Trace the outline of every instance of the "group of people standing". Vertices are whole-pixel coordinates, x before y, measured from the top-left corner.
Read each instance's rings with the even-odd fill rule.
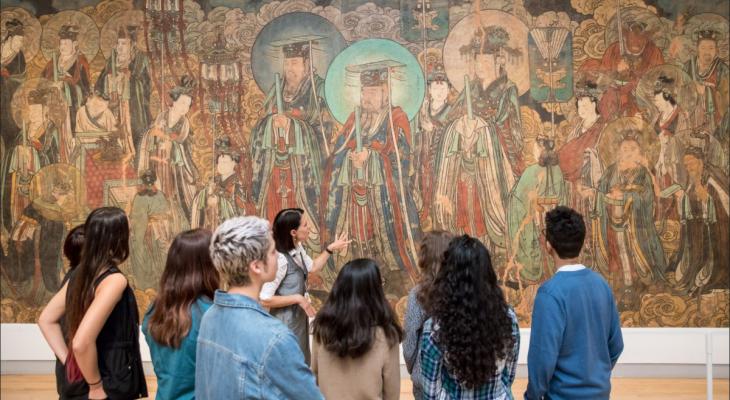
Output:
[[[272,225],[259,217],[236,217],[226,220],[212,233],[204,227],[180,233],[171,244],[157,297],[144,315],[142,326],[158,382],[157,399],[285,398],[290,399],[397,399],[400,395],[400,341],[417,399],[511,399],[520,345],[520,332],[516,314],[507,303],[485,244],[473,237],[434,230],[425,234],[418,251],[420,284],[411,290],[403,329],[383,290],[382,266],[370,258],[351,259],[340,268],[328,298],[317,313],[306,299],[307,276],[318,272],[334,252],[344,251],[351,242],[344,234],[325,247],[323,253],[313,259],[302,248],[310,232],[302,209],[283,209],[276,216]],[[72,266],[61,287],[43,311],[37,323],[58,360],[56,373],[60,398],[130,399],[148,396],[139,347],[139,318],[135,296],[119,267],[129,256],[129,226],[126,214],[120,208],[106,207],[93,210],[84,224],[71,230],[64,244],[64,253]],[[572,209],[560,206],[547,214],[545,222],[550,253],[559,269],[555,276],[541,287],[536,300],[528,358],[529,382],[525,398],[609,398],[611,371],[623,349],[619,319],[612,293],[604,278],[577,262],[586,234],[582,216]],[[313,344],[309,342],[311,316]]]

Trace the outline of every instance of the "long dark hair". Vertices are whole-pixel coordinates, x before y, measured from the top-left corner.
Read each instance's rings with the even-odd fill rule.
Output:
[[[297,208],[290,208],[288,209],[284,209],[278,212],[274,220],[272,229],[276,250],[282,253],[286,253],[295,248],[294,240],[291,234],[291,230],[295,230],[300,227],[304,210]]]
[[[84,231],[84,225],[78,225],[70,230],[65,239],[63,246],[63,254],[68,259],[70,268],[69,272],[77,267],[80,262],[82,248],[85,240]]]
[[[161,277],[158,296],[154,302],[154,310],[149,319],[148,326],[150,334],[159,344],[174,348],[179,348],[183,339],[187,336],[192,325],[191,306],[199,297],[204,296],[212,299],[215,291],[219,286],[219,277],[211,260],[209,249],[212,233],[206,229],[194,229],[182,233],[177,236],[169,249],[165,269]]]
[[[496,372],[498,362],[506,358],[506,353],[514,344],[512,333],[512,320],[508,313],[509,309],[501,290],[486,247],[476,239],[463,235],[452,240],[445,254],[442,266],[433,284],[433,290],[424,307],[438,325],[435,339],[444,354],[444,359],[450,373],[468,388],[476,388],[486,383]]]
[[[420,281],[420,286],[416,296],[419,303],[424,305],[428,300],[432,289],[433,283],[442,263],[445,252],[454,236],[451,232],[436,230],[425,233],[420,243],[418,258],[418,266],[421,274]]]
[[[77,329],[86,311],[94,298],[94,281],[107,269],[120,264],[126,260],[129,254],[129,227],[126,214],[122,209],[115,207],[104,207],[96,209],[89,214],[84,225],[85,239],[81,253],[81,257],[74,277],[69,284],[69,301],[66,308],[66,320],[69,331],[69,340],[73,339]]]
[[[315,339],[323,344],[324,348],[340,357],[356,358],[368,352],[374,343],[376,327],[381,327],[390,346],[396,345],[402,340],[403,332],[397,321],[395,314],[386,299],[382,287],[381,277],[377,263],[370,259],[357,259],[347,263],[340,272],[325,303],[313,322],[313,334]]]

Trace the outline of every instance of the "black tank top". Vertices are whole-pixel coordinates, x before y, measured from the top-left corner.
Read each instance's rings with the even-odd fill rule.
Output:
[[[105,323],[98,336],[96,341],[99,371],[101,375],[104,389],[109,399],[116,399],[123,400],[147,397],[148,393],[141,358],[139,344],[139,315],[136,300],[132,289],[128,284],[120,300],[115,306]],[[95,280],[94,289],[107,277],[112,274],[122,272],[116,267],[111,267]],[[84,388],[72,383],[67,389],[83,390]],[[74,398],[82,393],[69,393],[61,398]],[[75,270],[69,273],[69,286],[73,283]],[[85,391],[88,394],[88,386],[84,382]],[[69,295],[71,291],[67,289],[67,305]]]

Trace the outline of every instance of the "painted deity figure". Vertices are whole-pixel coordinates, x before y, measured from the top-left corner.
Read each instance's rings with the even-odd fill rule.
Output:
[[[174,215],[175,211],[164,194],[156,186],[157,177],[154,170],[148,169],[140,174],[141,183],[135,196],[132,201],[129,217],[132,222],[130,234],[130,257],[132,270],[136,288],[143,290],[150,288],[157,288],[158,283],[165,266],[167,250],[177,232],[187,229],[188,226],[180,225],[181,217]]]
[[[512,266],[517,273],[509,273],[504,281],[509,283],[519,279],[518,287],[522,289],[523,298],[527,300],[522,303],[523,312],[529,313],[539,285],[554,273],[551,260],[546,251],[545,238],[543,234],[545,214],[557,206],[566,205],[568,201],[568,189],[558,162],[558,155],[555,151],[553,139],[539,139],[535,143],[535,157],[539,162],[526,168],[510,194],[507,211],[508,225],[508,269]]]
[[[180,84],[170,91],[169,95],[173,102],[170,108],[160,113],[144,136],[140,149],[140,154],[138,170],[141,173],[148,169],[154,170],[159,182],[159,188],[167,197],[171,203],[171,207],[181,209],[185,220],[184,225],[189,225],[190,221],[193,199],[197,191],[196,186],[199,174],[197,169],[193,162],[191,144],[193,134],[190,121],[187,116],[192,103],[191,92],[195,83],[190,77],[182,76]]]
[[[483,119],[491,130],[495,132],[511,166],[511,171],[514,176],[519,176],[524,168],[524,161],[522,157],[523,138],[518,89],[515,83],[509,79],[509,73],[505,67],[506,63],[506,57],[522,57],[521,50],[508,45],[510,38],[509,33],[501,27],[494,27],[480,28],[471,41],[467,53],[471,56],[470,65],[473,69],[475,77],[470,83],[473,114]],[[462,111],[466,111],[466,91],[463,91],[459,99]]]
[[[226,220],[238,216],[243,216],[255,212],[248,198],[247,192],[236,170],[241,160],[240,154],[232,149],[229,137],[223,137],[216,140],[216,173],[209,184],[198,193],[193,202],[191,228],[203,227],[212,230]]]
[[[611,83],[601,100],[600,106],[601,114],[608,120],[624,116],[635,116],[639,111],[634,93],[640,79],[649,69],[665,63],[662,52],[651,39],[651,33],[644,22],[636,21],[627,21],[621,26],[623,42],[617,41],[608,45],[598,66],[598,70],[606,76]]]
[[[36,304],[41,304],[49,297],[60,289],[62,268],[62,262],[60,257],[62,245],[66,232],[64,221],[72,217],[70,208],[65,207],[67,200],[73,193],[71,184],[59,174],[53,181],[48,192],[36,199],[25,208],[10,234],[7,265],[2,265],[10,284],[10,291],[18,297],[23,297]]]
[[[689,178],[687,188],[681,198],[680,216],[682,230],[680,251],[675,266],[675,279],[680,290],[689,295],[699,295],[715,289],[728,289],[730,285],[728,278],[730,270],[730,253],[728,246],[722,245],[730,240],[727,227],[730,223],[728,199],[728,177],[720,169],[704,163],[704,152],[699,147],[689,147],[683,157],[683,162]]]
[[[399,297],[403,295],[408,279],[415,279],[415,244],[420,239],[419,218],[406,174],[409,170],[411,159],[411,133],[407,115],[399,106],[390,106],[389,97],[388,68],[379,68],[375,66],[361,65],[360,80],[361,87],[360,106],[362,110],[359,128],[356,123],[356,111],[351,114],[337,136],[333,153],[325,170],[322,194],[323,225],[337,237],[345,233],[353,240],[343,257],[370,257],[376,259],[384,269],[386,291]],[[323,244],[333,239],[323,236]]]
[[[252,132],[253,187],[252,194],[260,215],[272,221],[280,209],[289,208],[303,208],[307,216],[314,218],[312,227],[313,231],[308,244],[309,248],[319,248],[317,220],[319,215],[318,205],[322,176],[322,169],[327,156],[329,134],[323,125],[322,114],[326,108],[324,100],[324,80],[310,68],[310,42],[292,42],[281,45],[284,58],[283,67],[284,81],[278,94],[275,86],[270,93],[271,101],[265,104],[267,115],[257,123]]]
[[[4,151],[0,157],[0,197],[1,229],[8,231],[12,228],[12,220],[10,214],[10,189],[12,185],[9,169],[10,157],[18,141],[21,130],[13,118],[11,106],[13,95],[25,80],[26,72],[26,61],[23,49],[25,37],[24,26],[20,20],[14,18],[4,22],[7,32],[0,42],[0,123],[2,127],[0,134]]]
[[[420,198],[420,218],[422,223],[430,225],[427,221],[432,221],[432,207],[435,196],[436,176],[438,169],[437,162],[446,129],[454,117],[454,103],[450,95],[453,89],[448,80],[442,64],[434,65],[427,78],[428,86],[427,96],[421,111],[414,120],[413,125],[418,128],[418,135],[414,135],[414,160],[412,166],[415,170],[414,175],[413,186]]]
[[[599,244],[598,265],[615,290],[619,291],[619,307],[623,309],[636,309],[641,295],[648,287],[654,289],[665,282],[666,258],[654,223],[655,209],[655,198],[659,196],[659,187],[649,169],[648,162],[642,152],[638,137],[638,132],[629,130],[623,133],[618,150],[618,160],[607,168],[599,182],[595,208],[600,222],[597,240]]]
[[[707,132],[714,132],[721,123],[727,112],[730,93],[730,70],[725,62],[719,56],[717,42],[720,34],[712,30],[700,30],[697,34],[697,54],[690,59],[684,66],[685,70],[695,82],[699,96],[697,107],[695,111],[695,125],[702,126]]]
[[[47,63],[43,72],[43,77],[56,83],[65,99],[68,109],[65,127],[60,127],[61,139],[60,158],[62,162],[68,162],[75,144],[73,132],[76,132],[75,117],[89,95],[91,90],[89,64],[85,56],[80,52],[78,39],[79,27],[72,25],[63,25],[59,31],[59,47],[58,56],[54,55],[52,60]]]
[[[674,79],[661,75],[655,84],[653,101],[659,112],[656,116],[653,125],[659,139],[660,149],[658,160],[655,167],[658,183],[661,190],[669,189],[673,184],[677,187],[685,185],[686,177],[682,157],[689,133],[690,125],[688,116],[676,101],[676,94]],[[659,219],[670,219],[677,220],[679,216],[677,202],[672,198],[667,199],[660,199]]]
[[[139,26],[130,25],[122,27],[118,30],[116,46],[112,49],[111,56],[107,61],[96,82],[95,89],[110,100],[110,108],[119,123],[120,132],[125,142],[132,142],[131,154],[139,151],[144,133],[149,126],[152,119],[150,112],[150,102],[151,84],[149,60],[146,54],[138,49],[136,45]]]

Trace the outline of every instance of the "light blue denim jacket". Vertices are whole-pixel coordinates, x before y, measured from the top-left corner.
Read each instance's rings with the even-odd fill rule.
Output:
[[[216,291],[214,304],[204,315],[198,335],[195,396],[198,400],[240,399],[323,399],[310,370],[306,364],[296,338],[286,326],[268,313],[254,300],[248,297]]]

